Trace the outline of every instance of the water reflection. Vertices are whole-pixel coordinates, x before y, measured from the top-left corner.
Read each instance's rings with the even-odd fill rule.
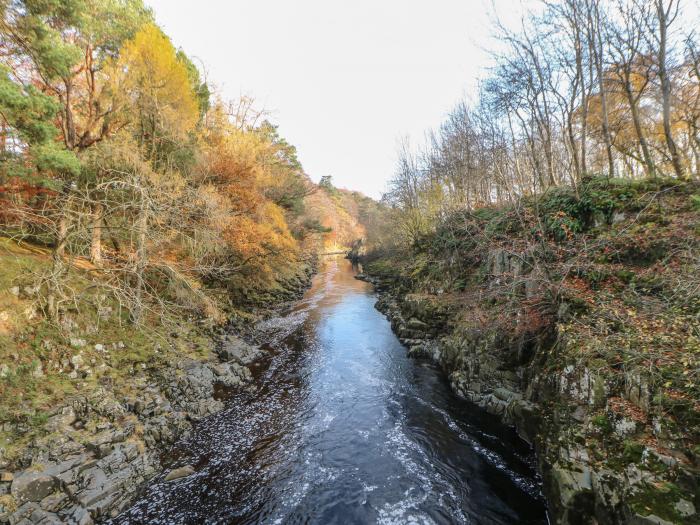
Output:
[[[375,301],[371,286],[355,279],[349,261],[329,257],[306,297],[283,316],[260,325],[268,341],[269,358],[258,380],[259,390],[232,398],[227,410],[204,421],[190,437],[174,449],[179,462],[196,464],[197,474],[174,483],[154,482],[135,506],[117,519],[116,523],[503,523],[545,523],[545,514],[528,449],[516,436],[452,394],[438,370],[430,363],[408,359],[384,317],[372,307]]]

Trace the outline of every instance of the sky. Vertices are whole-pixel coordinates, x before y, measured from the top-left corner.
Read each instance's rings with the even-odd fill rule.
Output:
[[[174,43],[205,69],[208,83],[214,84],[224,98],[234,100],[245,94],[254,98],[258,107],[269,112],[269,120],[278,125],[281,135],[296,146],[305,171],[317,182],[322,175],[331,175],[336,186],[360,191],[378,199],[394,170],[398,140],[408,135],[420,143],[427,129],[436,128],[459,98],[471,98],[492,59],[486,49],[492,47],[493,7],[491,0],[202,0],[147,0],[158,22]],[[527,0],[495,0],[496,11],[506,24],[518,23]]]

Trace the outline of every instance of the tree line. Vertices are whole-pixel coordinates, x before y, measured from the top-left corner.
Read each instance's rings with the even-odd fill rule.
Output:
[[[188,311],[205,311],[208,300],[198,283],[213,285],[244,299],[250,289],[267,286],[285,272],[293,272],[308,251],[314,232],[304,219],[304,199],[314,189],[298,160],[295,148],[286,142],[249,97],[231,103],[214,94],[190,56],[178,49],[155,23],[152,12],[139,0],[1,0],[0,9],[0,227],[4,236],[46,246],[52,256],[51,269],[40,276],[44,311],[55,318],[62,309],[80,301],[67,276],[73,259],[90,260],[90,269],[119,300],[135,324],[149,311],[159,315],[175,307]]]
[[[697,178],[700,161],[700,48],[694,26],[684,19],[686,4],[681,0],[542,0],[538,8],[524,17],[520,29],[514,32],[497,22],[494,28],[502,49],[494,53],[495,65],[481,82],[477,99],[472,105],[462,101],[455,106],[438,130],[429,133],[425,146],[415,149],[406,138],[400,147],[397,168],[385,198],[395,209],[397,224],[405,239],[414,240],[454,210],[499,203],[512,203],[522,196],[540,195],[554,187],[566,185],[576,189],[587,176],[638,178],[651,177]]]

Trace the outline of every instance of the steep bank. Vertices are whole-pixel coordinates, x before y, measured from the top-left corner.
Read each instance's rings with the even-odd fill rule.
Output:
[[[454,391],[517,427],[518,431],[536,447],[551,515],[556,523],[697,523],[699,448],[698,336],[700,332],[700,199],[698,185],[656,180],[639,182],[591,179],[577,190],[556,189],[536,201],[523,201],[513,208],[488,208],[455,214],[406,252],[366,258],[365,270],[382,295],[377,306],[388,315],[394,328],[411,353],[430,356],[444,367]]]
[[[2,341],[0,375],[2,430],[0,437],[0,523],[92,523],[116,514],[130,503],[141,485],[164,469],[162,452],[196,425],[198,420],[222,409],[228,392],[246,387],[252,379],[248,366],[263,353],[249,336],[251,324],[281,304],[300,296],[309,284],[314,265],[302,264],[256,298],[256,302],[234,307],[224,301],[211,305],[220,315],[196,317],[185,315],[175,321],[150,316],[140,328],[132,326],[116,301],[103,292],[85,268],[73,267],[70,273],[71,286],[82,291],[79,303],[65,311],[59,326],[48,321],[36,309],[38,291],[32,286],[31,276],[49,263],[44,250],[3,241],[1,281]],[[168,476],[186,475],[188,471],[179,469]]]

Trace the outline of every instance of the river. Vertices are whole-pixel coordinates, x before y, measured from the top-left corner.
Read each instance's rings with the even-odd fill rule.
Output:
[[[257,328],[265,336],[268,358],[255,367],[255,389],[234,395],[225,410],[200,422],[192,433],[177,444],[168,456],[173,465],[192,464],[197,472],[189,477],[165,483],[162,475],[145,488],[134,506],[112,521],[121,524],[221,523],[320,524],[408,523],[537,524],[548,523],[531,450],[516,434],[477,408],[455,397],[441,371],[430,362],[408,358],[383,315],[373,308],[376,298],[370,284],[354,279],[354,268],[344,258],[328,257],[304,298],[281,317],[266,321]]]

